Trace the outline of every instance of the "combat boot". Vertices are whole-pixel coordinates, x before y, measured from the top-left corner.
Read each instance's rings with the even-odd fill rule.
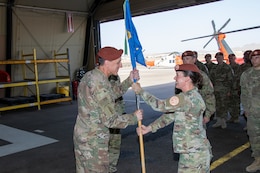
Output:
[[[226,121],[225,118],[221,118],[221,128],[224,129],[227,127]]]
[[[255,172],[259,170],[260,170],[260,157],[256,157],[253,163],[247,167],[246,166],[246,171],[249,172]]]
[[[216,123],[211,126],[215,128],[217,127],[220,127],[221,125],[221,118],[217,117],[217,119]]]

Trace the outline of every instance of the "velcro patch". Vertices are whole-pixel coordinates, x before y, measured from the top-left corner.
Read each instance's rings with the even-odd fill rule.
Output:
[[[174,96],[170,98],[169,103],[173,106],[177,106],[175,105],[179,104],[179,98],[176,96]]]

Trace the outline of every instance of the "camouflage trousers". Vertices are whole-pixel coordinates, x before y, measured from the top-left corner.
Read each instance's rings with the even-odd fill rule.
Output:
[[[109,161],[108,156],[107,147],[101,146],[95,146],[95,143],[90,143],[92,144],[80,145],[76,145],[74,151],[75,151],[76,167],[76,173],[108,173],[109,169]]]
[[[227,95],[226,96],[226,92],[222,91],[215,91],[216,105],[216,117],[223,118],[225,118],[226,120],[228,109],[228,101],[229,99]]]
[[[238,119],[240,114],[240,98],[239,94],[237,90],[233,90],[235,91],[231,91],[231,96],[229,98],[229,105],[228,103],[229,108],[229,112],[231,116],[232,119]]]
[[[252,152],[252,157],[260,157],[260,113],[258,113],[258,115],[252,113],[247,116],[247,131],[249,138],[250,143]]]
[[[120,130],[118,129],[110,129],[110,136],[108,149],[109,155],[109,172],[111,172],[112,173],[117,171],[117,166],[120,154],[121,138]]]
[[[191,153],[181,153],[180,156],[178,167],[178,173],[210,173],[210,162],[212,157],[211,150],[212,149],[206,149],[197,152]]]

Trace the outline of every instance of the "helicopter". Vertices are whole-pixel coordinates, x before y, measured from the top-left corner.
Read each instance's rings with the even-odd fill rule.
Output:
[[[245,31],[247,30],[256,29],[260,28],[260,26],[256,26],[247,28],[240,29],[226,32],[221,32],[222,29],[227,26],[227,24],[231,21],[230,17],[218,30],[216,30],[216,26],[214,20],[211,21],[211,22],[213,29],[213,33],[212,35],[208,35],[192,38],[181,40],[182,42],[189,41],[197,39],[203,39],[201,38],[211,37],[209,41],[203,46],[203,50],[214,38],[216,40],[218,47],[219,51],[223,53],[224,55],[224,59],[229,65],[229,61],[228,56],[229,54],[233,54],[233,52],[232,50],[225,40],[226,36],[226,34],[237,32]],[[243,58],[238,58],[237,57],[236,62],[240,64],[243,63]]]

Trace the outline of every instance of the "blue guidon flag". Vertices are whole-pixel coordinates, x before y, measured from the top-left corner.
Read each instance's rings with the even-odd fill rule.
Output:
[[[129,0],[125,0],[123,7],[124,9],[124,14],[126,31],[126,35],[128,40],[130,52],[131,61],[133,69],[137,68],[136,67],[136,62],[144,66],[146,66],[145,60],[143,55],[142,48],[140,41],[139,41],[137,33],[134,25],[132,19],[130,7],[129,2]]]

